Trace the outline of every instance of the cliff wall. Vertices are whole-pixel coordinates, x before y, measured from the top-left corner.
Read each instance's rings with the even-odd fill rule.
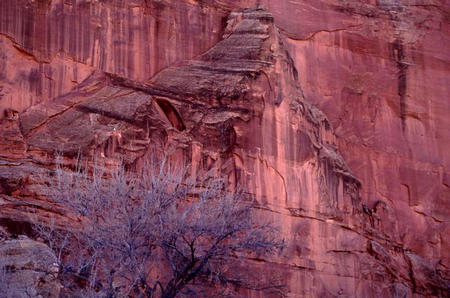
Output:
[[[200,169],[216,169],[227,175],[231,182],[245,186],[264,206],[265,213],[280,224],[289,245],[283,256],[250,264],[263,270],[277,270],[287,282],[289,295],[295,297],[379,297],[446,296],[449,290],[450,268],[450,161],[449,102],[450,70],[450,6],[443,0],[389,0],[343,1],[333,0],[273,1],[165,0],[153,1],[5,0],[0,2],[0,109],[6,114],[0,121],[0,165],[1,217],[8,224],[26,221],[29,211],[45,217],[56,212],[45,198],[47,182],[51,177],[54,150],[62,152],[69,162],[80,150],[88,157],[100,152],[107,163],[122,157],[129,165],[136,165],[155,148],[171,151],[180,160],[193,163]]]

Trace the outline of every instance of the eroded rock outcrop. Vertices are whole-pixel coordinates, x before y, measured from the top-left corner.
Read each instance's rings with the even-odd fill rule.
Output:
[[[59,297],[59,294],[61,285],[57,279],[59,268],[55,255],[49,247],[42,243],[21,236],[17,239],[0,240],[0,292],[0,297]]]
[[[128,1],[5,1],[1,2],[0,47],[4,48],[1,108],[9,108],[0,123],[0,166],[1,216],[11,221],[23,221],[30,210],[44,217],[56,214],[60,220],[67,220],[46,198],[46,184],[52,177],[55,151],[62,152],[69,164],[80,151],[86,156],[101,155],[107,165],[120,158],[132,167],[140,164],[152,147],[171,151],[176,158],[197,165],[192,169],[217,169],[229,177],[230,182],[242,185],[261,202],[267,215],[281,224],[283,233],[289,244],[283,256],[262,262],[250,261],[248,266],[264,270],[275,270],[283,275],[290,296],[361,297],[431,295],[444,297],[449,291],[449,264],[448,155],[445,150],[450,138],[445,129],[448,91],[448,55],[431,49],[438,39],[448,49],[448,8],[444,2],[370,1],[364,4],[357,1],[137,1]],[[265,3],[268,9],[243,9]],[[424,77],[437,82],[420,83]]]

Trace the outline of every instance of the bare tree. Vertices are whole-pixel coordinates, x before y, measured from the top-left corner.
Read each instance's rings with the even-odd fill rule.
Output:
[[[85,291],[89,290],[97,296],[114,297],[132,296],[149,297],[174,297],[185,291],[192,291],[189,286],[196,282],[207,281],[216,284],[231,284],[243,286],[249,283],[224,269],[225,262],[268,253],[273,253],[282,248],[283,244],[273,224],[256,217],[253,208],[255,203],[241,191],[229,189],[222,178],[188,178],[187,167],[174,168],[165,159],[157,166],[148,165],[137,174],[127,173],[122,166],[110,172],[103,171],[101,167],[78,167],[73,171],[65,169],[58,162],[51,198],[80,222],[57,232],[53,227],[38,225],[36,231],[45,238],[60,257],[62,271],[85,281]],[[264,286],[253,289],[268,289]],[[280,283],[268,287],[279,287]]]

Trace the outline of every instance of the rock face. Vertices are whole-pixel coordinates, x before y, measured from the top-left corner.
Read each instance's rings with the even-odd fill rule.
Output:
[[[0,297],[13,297],[17,298],[28,297],[59,297],[60,285],[57,279],[59,268],[54,253],[45,244],[31,240],[23,236],[21,239],[9,240],[4,240],[0,242],[0,263],[1,267],[0,280]]]
[[[230,182],[242,185],[262,203],[268,216],[279,222],[289,244],[283,256],[249,264],[263,270],[277,270],[286,282],[289,297],[382,297],[447,296],[450,290],[450,160],[449,103],[450,69],[450,8],[446,0],[385,0],[369,1],[308,0],[300,1],[163,0],[153,1],[4,0],[0,2],[0,109],[5,111],[0,123],[0,216],[9,222],[23,222],[30,211],[44,218],[58,211],[46,199],[47,183],[51,177],[55,151],[61,152],[69,164],[81,150],[84,156],[101,155],[107,165],[121,158],[130,166],[139,165],[153,149],[171,151],[175,159],[193,163],[193,171],[216,169],[229,177]]]

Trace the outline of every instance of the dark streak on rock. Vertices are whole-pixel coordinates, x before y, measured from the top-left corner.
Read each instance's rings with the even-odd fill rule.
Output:
[[[407,75],[408,65],[404,61],[405,56],[403,44],[401,40],[397,39],[392,43],[392,50],[393,56],[396,62],[398,70],[398,93],[400,101],[400,115],[402,126],[402,130],[405,131],[406,119],[406,101],[407,79]]]

